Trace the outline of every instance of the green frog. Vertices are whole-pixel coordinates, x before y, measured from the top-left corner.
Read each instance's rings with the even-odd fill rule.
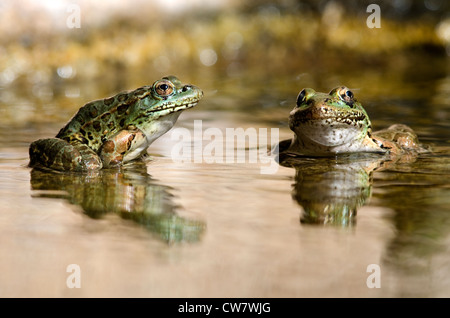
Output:
[[[144,86],[129,92],[123,92],[109,98],[90,102],[83,106],[75,115],[58,133],[55,138],[41,139],[32,143],[29,148],[30,166],[39,166],[61,171],[90,171],[119,166],[144,155],[151,143],[172,128],[182,111],[195,106],[203,96],[202,90],[195,86],[182,84],[176,76],[168,76],[156,81],[150,86]]]
[[[331,90],[329,94],[317,92],[309,87],[304,89],[298,94],[296,105],[289,115],[289,127],[295,134],[293,139],[280,143],[280,151],[307,156],[328,156],[343,153],[359,153],[363,152],[380,153],[394,155],[417,153],[426,151],[419,143],[418,137],[410,127],[400,124],[395,124],[384,130],[376,132],[372,132],[371,122],[365,110],[355,97],[352,91],[342,85]]]

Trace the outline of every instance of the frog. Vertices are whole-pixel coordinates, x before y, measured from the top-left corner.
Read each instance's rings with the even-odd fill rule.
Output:
[[[428,151],[425,147],[420,144],[417,134],[409,126],[402,124],[394,124],[385,129],[376,132],[372,132],[372,124],[366,111],[356,98],[352,90],[345,86],[339,86],[332,89],[328,94],[315,91],[311,88],[303,88],[297,96],[296,105],[290,113],[288,121],[289,127],[295,134],[293,138],[280,143],[279,151],[291,154],[305,156],[334,156],[340,154],[365,153],[377,153],[399,158],[403,155],[410,155]]]
[[[89,102],[82,107],[59,132],[54,138],[39,139],[31,143],[29,149],[30,167],[37,167],[46,168],[58,171],[96,171],[103,169],[119,167],[133,160],[145,157],[148,148],[153,142],[172,128],[183,110],[194,107],[203,97],[203,91],[196,86],[189,84],[183,84],[176,76],[170,75],[157,80],[151,85],[146,85],[131,91],[120,92],[114,96]]]

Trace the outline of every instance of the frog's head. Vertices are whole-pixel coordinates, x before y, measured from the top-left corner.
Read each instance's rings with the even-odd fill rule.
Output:
[[[303,89],[298,95],[295,108],[290,112],[289,123],[290,129],[294,131],[298,140],[308,147],[312,148],[316,147],[326,152],[339,152],[348,148],[351,150],[356,144],[361,143],[371,130],[371,124],[367,114],[361,105],[355,98],[353,92],[346,87],[342,86],[332,89],[329,94],[321,93],[317,92],[310,88]]]
[[[182,84],[178,78],[174,76],[168,76],[156,81],[151,86],[149,98],[145,99],[148,103],[144,103],[141,107],[145,108],[145,112],[147,116],[161,117],[190,108],[194,107],[203,96],[202,90],[195,86],[188,84]]]
[[[156,81],[150,86],[147,86],[142,96],[134,106],[133,115],[129,116],[126,121],[126,125],[135,126],[145,133],[149,142],[154,140],[172,128],[182,111],[195,106],[203,96],[202,90],[194,85],[186,84],[182,84],[180,80],[174,76],[168,76]]]

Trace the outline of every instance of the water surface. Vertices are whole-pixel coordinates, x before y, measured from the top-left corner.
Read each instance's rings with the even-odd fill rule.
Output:
[[[12,95],[7,103],[3,102],[0,141],[0,240],[0,268],[0,296],[63,297],[69,296],[182,297],[391,297],[415,296],[437,297],[450,295],[449,267],[450,217],[450,155],[448,115],[450,81],[445,77],[428,83],[425,88],[410,83],[406,94],[392,89],[380,94],[360,82],[356,94],[366,107],[376,128],[383,128],[394,122],[402,122],[412,126],[423,141],[434,147],[434,152],[421,155],[413,161],[400,162],[373,172],[371,160],[332,159],[306,159],[298,165],[279,165],[274,174],[261,174],[262,163],[173,162],[171,152],[175,143],[169,132],[153,144],[147,161],[115,170],[86,175],[44,172],[28,169],[28,144],[35,139],[54,135],[79,105],[69,98],[53,99],[40,105],[32,95]],[[262,85],[248,82],[245,95],[238,88],[245,79],[226,80],[214,79],[213,83],[198,81],[197,85],[205,87],[205,98],[197,107],[182,114],[176,126],[194,130],[194,120],[201,119],[203,131],[213,126],[225,133],[226,128],[279,128],[280,140],[292,137],[287,125],[287,117],[298,91],[305,86],[322,85],[284,74]],[[68,288],[66,284],[69,264],[78,264],[81,270],[81,288]],[[367,288],[369,264],[378,264],[381,270],[381,288]],[[57,111],[53,108],[56,103],[67,103],[68,110]],[[44,120],[39,114],[42,110],[52,114]],[[428,93],[413,95],[408,93],[421,90]],[[210,142],[204,135],[202,148]],[[349,78],[349,87],[358,80]]]
[[[46,15],[35,6],[16,5],[8,0],[0,10],[2,37],[0,41],[0,297],[450,297],[450,93],[448,21],[444,2],[382,2],[382,28],[368,29],[366,1],[357,1],[350,9],[341,1],[258,3],[253,6],[229,3],[208,12],[196,7],[185,14],[132,2],[100,7],[82,6],[82,27],[68,30],[66,6],[48,6]],[[170,73],[203,89],[206,97],[194,108],[182,113],[174,129],[157,140],[149,149],[148,159],[118,169],[82,174],[34,170],[28,167],[28,144],[39,138],[53,137],[80,107],[89,101],[146,85]],[[411,126],[432,152],[390,163],[377,156],[322,158],[304,158],[297,160],[266,161],[266,148],[293,136],[286,121],[300,90],[307,86],[326,93],[336,86],[347,85],[367,110],[375,131],[399,122]],[[241,144],[226,138],[227,128],[257,132],[258,144]],[[194,157],[184,162],[173,161],[173,151],[181,143],[174,135],[178,128],[190,134],[183,144]],[[71,264],[79,265],[81,288],[67,286]],[[221,154],[210,152],[212,142],[218,138],[224,140]],[[372,268],[379,268],[378,288],[372,288]],[[226,151],[236,153],[236,159],[226,162]],[[279,141],[262,137],[265,131],[271,137],[276,130]]]

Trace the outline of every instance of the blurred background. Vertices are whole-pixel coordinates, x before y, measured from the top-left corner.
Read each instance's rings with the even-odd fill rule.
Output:
[[[437,87],[435,80],[447,77],[450,48],[450,29],[449,2],[442,0],[412,0],[378,1],[380,28],[370,28],[368,6],[374,1],[307,1],[286,0],[274,1],[199,0],[183,1],[176,0],[88,1],[63,1],[1,0],[0,6],[0,124],[17,125],[46,123],[63,120],[88,101],[109,96],[121,91],[149,84],[164,75],[173,74],[204,89],[206,102],[201,106],[203,110],[228,110],[248,112],[263,119],[269,119],[273,125],[283,125],[298,92],[305,86],[327,91],[338,85],[345,85],[362,92],[364,98],[384,99],[407,98],[436,98],[449,88],[446,80],[444,89]],[[391,116],[388,106],[386,115]]]
[[[449,296],[450,196],[450,79],[449,72],[450,38],[450,3],[444,0],[344,1],[282,0],[278,1],[198,0],[100,0],[94,1],[0,0],[0,256],[0,296],[73,297],[77,296],[174,297],[358,297]],[[172,161],[170,131],[150,146],[150,160],[137,169],[101,171],[98,176],[45,173],[28,169],[28,147],[33,140],[54,136],[79,108],[88,102],[149,84],[170,73],[203,89],[205,98],[194,108],[182,113],[176,125],[193,130],[193,120],[202,120],[203,128],[279,128],[280,140],[293,137],[286,121],[301,89],[308,86],[324,93],[341,84],[351,88],[370,116],[375,131],[399,122],[413,127],[422,142],[433,145],[435,151],[375,173],[336,161],[305,161],[304,169],[280,166],[273,175],[260,174],[261,162],[240,164],[193,162],[179,164]],[[333,224],[307,224],[300,219],[311,206],[329,209],[338,200],[345,213],[358,209],[356,221]],[[82,289],[67,289],[67,264],[80,264],[83,276]],[[366,284],[368,263],[381,265],[382,289],[369,289]],[[194,241],[171,245],[170,234],[173,229],[192,235]],[[379,5],[379,20],[376,12],[368,9],[374,1]]]

